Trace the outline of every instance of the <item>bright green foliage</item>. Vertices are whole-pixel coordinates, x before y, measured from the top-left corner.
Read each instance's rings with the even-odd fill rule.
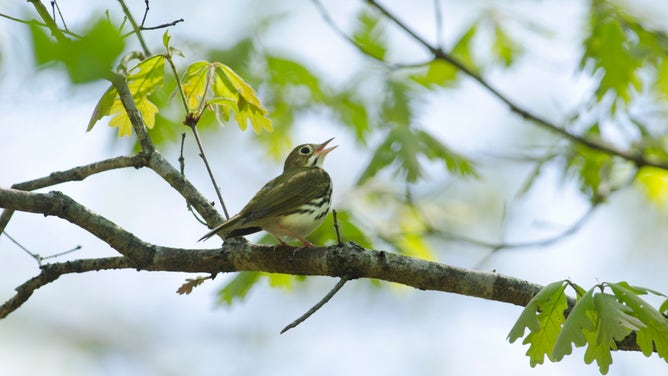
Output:
[[[492,51],[495,56],[503,63],[506,68],[512,65],[516,58],[522,51],[521,45],[514,41],[502,27],[498,24],[495,24],[493,30],[493,40]]]
[[[425,73],[416,74],[410,77],[416,82],[428,88],[447,86],[455,82],[458,74],[459,70],[450,63],[440,59],[434,59],[427,64],[427,69]],[[451,52],[451,54],[471,70],[477,70],[477,66],[475,63],[472,52],[472,42],[477,30],[477,23],[473,23],[464,33],[456,43]]]
[[[641,84],[637,70],[642,64],[642,60],[638,59],[633,55],[626,29],[612,6],[606,2],[597,0],[593,2],[590,17],[591,32],[585,43],[585,49],[582,61],[583,66],[591,62],[594,71],[600,70],[602,74],[596,93],[599,100],[609,91],[613,92],[621,101],[628,102],[631,96],[631,89],[639,90]]]
[[[584,332],[595,332],[596,324],[594,321],[596,313],[593,296],[595,290],[593,287],[581,297],[571,311],[565,321],[562,329],[558,336],[552,352],[552,361],[559,361],[566,355],[571,354],[572,350],[571,343],[578,347],[582,347],[588,342]]]
[[[458,41],[457,41],[452,49],[451,54],[456,58],[468,68],[474,71],[478,71],[478,67],[475,61],[473,53],[473,41],[478,29],[477,23],[472,23],[469,27],[462,35]]]
[[[456,80],[458,71],[452,64],[439,59],[433,59],[427,66],[426,73],[413,75],[412,79],[416,82],[424,86],[429,88],[441,86],[446,86],[452,83]]]
[[[641,323],[637,329],[637,342],[641,349],[644,355],[648,356],[652,354],[653,349],[655,346],[658,355],[668,361],[668,319],[646,302],[637,296],[651,292],[663,296],[665,295],[643,288],[630,286],[625,282],[621,282],[616,284],[610,283],[608,284],[618,300],[626,305],[633,316],[638,318]]]
[[[34,51],[38,64],[44,64],[55,61],[63,63],[73,83],[84,83],[107,77],[111,73],[113,65],[124,49],[124,41],[118,30],[105,18],[99,18],[79,39],[71,40],[66,39],[63,43],[57,43],[39,26],[31,25]]]
[[[219,62],[198,61],[189,65],[182,79],[182,88],[189,110],[194,113],[201,114],[207,105],[214,110],[220,121],[229,121],[232,111],[236,121],[241,129],[245,130],[249,123],[257,134],[272,130],[271,120],[267,117],[268,113],[257,97],[254,90],[239,76],[229,67]]]
[[[565,319],[564,316],[564,311],[568,308],[566,296],[564,291],[567,286],[566,281],[558,281],[545,286],[527,305],[508,335],[508,339],[511,343],[523,336],[525,332],[525,328],[529,328],[530,332],[523,341],[523,344],[530,344],[527,354],[530,358],[530,364],[533,368],[538,364],[542,364],[546,355],[551,359],[553,348]]]
[[[414,182],[423,177],[424,174],[420,157],[425,157],[430,160],[439,160],[444,162],[450,172],[462,176],[476,176],[473,163],[464,157],[454,152],[425,131],[406,127],[394,127],[387,135],[385,139],[374,152],[372,159],[358,180],[358,184],[362,184],[375,175],[381,170],[391,165],[396,165],[396,173],[401,175],[409,182]]]
[[[369,8],[364,8],[357,14],[357,26],[353,33],[352,38],[365,53],[381,61],[385,60],[387,49],[387,38],[383,20],[378,13]]]
[[[568,161],[566,168],[566,172],[572,174],[579,182],[580,190],[588,196],[592,202],[597,202],[606,197],[609,180],[610,174],[614,164],[614,158],[609,154],[587,148],[577,144],[570,145],[570,153],[567,157]],[[593,124],[586,133],[587,137],[592,138],[600,138],[600,132],[598,124]]]
[[[628,103],[634,90],[639,90],[643,87],[639,74],[639,68],[643,66],[655,66],[661,62],[656,56],[663,56],[667,43],[665,35],[655,32],[649,32],[633,18],[622,12],[611,2],[600,0],[594,0],[590,10],[590,23],[591,31],[584,43],[585,50],[581,62],[583,67],[590,66],[595,72],[599,70],[602,74],[596,93],[599,100],[608,92],[612,92],[625,103]],[[661,92],[665,86],[660,82],[665,82],[665,71],[659,66],[658,73],[657,87]]]
[[[584,331],[588,341],[588,346],[584,357],[587,365],[595,359],[602,374],[606,374],[612,361],[611,350],[616,350],[617,348],[615,341],[619,341],[623,339],[634,330],[640,329],[643,325],[637,318],[630,316],[631,310],[622,304],[612,295],[604,293],[596,293],[594,297],[595,314],[594,319],[596,326],[594,331]]]
[[[238,272],[218,293],[218,302],[225,305],[231,305],[236,300],[243,300],[251,289],[259,280],[262,275],[260,272]]]
[[[585,293],[582,288],[570,282],[558,281],[543,288],[526,307],[511,330],[508,339],[512,342],[524,335],[524,329],[529,328],[531,332],[526,337],[522,344],[531,344],[528,351],[531,367],[542,363],[546,354],[553,361],[559,361],[566,355],[572,354],[572,344],[577,347],[587,346],[584,357],[586,364],[596,361],[601,373],[606,374],[612,361],[612,350],[617,350],[617,341],[621,341],[633,331],[637,334],[637,342],[644,354],[649,357],[655,348],[659,356],[668,360],[668,320],[649,304],[637,296],[651,293],[661,296],[665,296],[655,291],[630,285],[626,282],[614,283],[605,283],[595,286]],[[572,286],[580,297],[564,322],[564,316],[566,305],[564,290],[567,285]],[[603,292],[604,287],[609,287],[614,294]]]
[[[158,109],[147,97],[157,88],[162,85],[164,77],[164,69],[165,59],[163,55],[156,55],[142,61],[128,71],[126,79],[131,93],[137,108],[140,112],[147,128],[152,128],[155,123],[155,119]],[[116,89],[112,86],[106,91],[98,102],[94,110],[88,125],[87,131],[91,130],[99,119],[105,116],[111,115],[110,126],[118,128],[118,133],[119,137],[129,136],[132,132],[132,125],[128,116],[121,102]]]
[[[373,245],[370,239],[366,236],[365,231],[359,227],[351,212],[347,210],[337,209],[337,217],[338,229],[342,242],[354,242],[366,248],[372,248]],[[312,233],[307,238],[315,244],[322,246],[337,244],[336,230],[334,224],[333,215],[329,214],[321,225]]]

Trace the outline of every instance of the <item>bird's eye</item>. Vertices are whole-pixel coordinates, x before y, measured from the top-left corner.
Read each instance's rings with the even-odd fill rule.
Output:
[[[300,153],[306,155],[304,154],[308,154],[310,152],[310,148],[306,146],[305,146],[300,149]]]

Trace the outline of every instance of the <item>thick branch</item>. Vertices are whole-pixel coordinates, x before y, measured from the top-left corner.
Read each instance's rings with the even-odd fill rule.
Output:
[[[44,265],[41,274],[18,287],[16,296],[0,306],[0,318],[5,317],[29,298],[34,290],[53,281],[63,274],[109,269],[132,268],[139,270],[217,273],[221,272],[258,271],[299,275],[317,275],[347,278],[373,278],[402,284],[419,289],[443,291],[525,306],[542,287],[536,284],[496,273],[474,271],[387,252],[365,249],[353,243],[341,244],[329,247],[317,247],[300,249],[255,245],[243,242],[225,243],[222,249],[198,250],[170,248],[148,244],[110,221],[90,211],[70,198],[58,192],[43,194],[0,188],[0,207],[59,216],[94,234],[126,257],[74,261]],[[619,349],[638,350],[634,339],[628,338],[618,344]]]
[[[66,220],[91,233],[134,262],[136,267],[149,264],[154,254],[153,249],[134,235],[126,231],[104,217],[97,214],[60,192],[55,191],[45,194],[28,192],[11,189],[0,188],[0,208],[57,216]]]
[[[12,185],[12,189],[30,191],[55,185],[65,182],[74,181],[80,181],[94,174],[114,169],[130,167],[140,168],[147,165],[147,161],[145,156],[140,154],[132,156],[123,156],[92,163],[87,165],[77,167],[64,171],[56,171],[44,177]],[[0,234],[4,231],[13,214],[13,210],[5,209],[0,216]]]

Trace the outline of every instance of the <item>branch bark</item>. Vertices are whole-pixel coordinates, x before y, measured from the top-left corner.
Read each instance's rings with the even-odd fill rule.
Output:
[[[138,270],[216,273],[222,272],[255,271],[301,275],[341,277],[350,279],[371,278],[397,283],[423,290],[432,290],[448,292],[518,305],[524,307],[543,286],[505,275],[466,269],[378,250],[366,249],[354,243],[347,243],[326,247],[299,248],[256,245],[244,242],[228,242],[218,249],[201,250],[164,247],[147,243],[103,217],[89,210],[60,192],[52,192],[45,194],[0,188],[0,207],[61,217],[92,233],[123,255],[119,257],[78,260],[41,266],[41,273],[18,287],[16,295],[0,306],[0,319],[5,317],[26,302],[35,290],[56,280],[60,275],[100,270],[133,268]],[[618,343],[618,349],[640,351],[633,335]]]

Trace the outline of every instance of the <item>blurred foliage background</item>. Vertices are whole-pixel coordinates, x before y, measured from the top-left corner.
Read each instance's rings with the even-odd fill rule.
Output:
[[[659,15],[668,13],[663,3],[592,0],[586,2],[528,1],[476,1],[466,5],[451,1],[401,3],[300,1],[287,4],[264,1],[215,3],[206,1],[186,9],[179,3],[128,2],[131,14],[144,26],[174,23],[168,27],[143,31],[145,49],[131,31],[130,23],[118,4],[58,3],[58,9],[44,4],[64,33],[52,36],[30,4],[4,5],[2,25],[8,41],[2,49],[5,88],[39,91],[41,87],[12,83],[24,76],[56,77],[64,91],[85,92],[96,100],[86,110],[90,116],[108,84],[102,79],[109,69],[120,69],[145,78],[143,68],[137,68],[136,51],[163,54],[170,50],[179,76],[186,80],[191,66],[199,61],[222,62],[252,87],[271,121],[240,137],[237,127],[249,125],[229,115],[243,112],[238,104],[231,110],[205,112],[199,124],[209,151],[216,156],[215,170],[223,177],[223,195],[238,209],[245,200],[239,192],[254,191],[279,168],[266,173],[256,165],[278,166],[295,143],[323,141],[335,135],[342,146],[325,163],[335,182],[335,205],[343,238],[371,247],[472,268],[497,269],[511,275],[528,250],[555,249],[583,232],[593,238],[588,247],[598,247],[608,225],[637,240],[622,243],[646,266],[665,260],[666,237],[651,230],[647,222],[665,223],[667,176],[668,39]],[[152,140],[166,155],[178,155],[185,114],[175,79],[167,63],[149,86],[136,87]],[[238,273],[215,288],[221,305],[241,301],[265,277],[273,287],[293,288],[305,278],[261,273]],[[104,116],[121,109],[93,114],[89,131],[103,134],[111,153],[129,153],[137,149],[130,131]],[[318,245],[334,244],[332,217],[308,238]],[[572,254],[554,254],[551,262],[561,262],[560,277],[582,274],[571,269],[579,248]],[[203,190],[208,190],[196,157],[189,156],[186,173]],[[606,256],[604,252],[580,257],[583,270]],[[544,271],[527,260],[525,278],[541,276]],[[30,40],[30,54],[16,46],[18,40]],[[40,174],[29,170],[14,177],[27,180]],[[603,230],[588,223],[609,216]],[[38,68],[13,74],[18,63]],[[658,245],[660,254],[633,249]],[[85,130],[87,119],[69,125]],[[103,123],[120,128],[106,133]],[[244,186],[237,180],[254,175]],[[6,16],[27,21],[27,26]],[[172,37],[167,45],[165,31]]]

